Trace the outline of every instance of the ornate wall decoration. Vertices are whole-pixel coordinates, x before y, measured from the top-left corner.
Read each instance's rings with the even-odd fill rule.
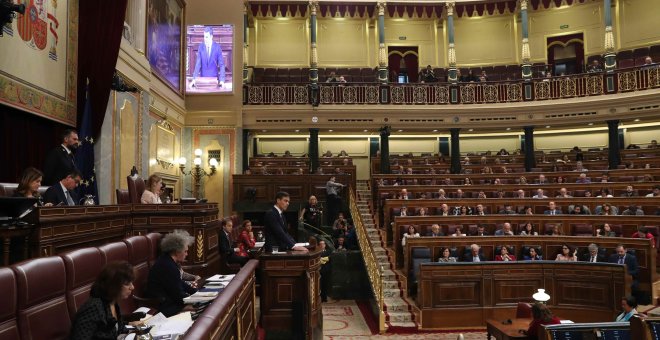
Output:
[[[569,77],[565,77],[559,80],[560,92],[560,97],[574,97],[576,94],[576,83],[574,78]]]
[[[286,102],[286,95],[285,90],[283,86],[273,86],[271,90],[271,99],[272,103],[280,104]]]
[[[347,87],[342,87],[342,91],[343,103],[349,104],[356,103],[357,101],[357,87],[353,86],[349,86]]]
[[[489,103],[498,102],[499,100],[499,93],[497,85],[484,85],[483,87],[484,101]]]
[[[474,103],[475,101],[475,92],[476,86],[474,85],[464,85],[466,86],[461,86],[460,92],[461,100],[462,103]]]
[[[434,86],[434,103],[439,104],[445,104],[449,103],[449,90],[447,86]]]
[[[522,88],[521,84],[513,83],[515,84],[508,84],[506,85],[507,93],[507,100],[510,101],[521,101],[522,99]]]
[[[539,82],[535,83],[534,89],[535,93],[535,99],[540,100],[549,99],[550,97],[550,82],[542,81],[544,82]]]
[[[321,103],[335,103],[334,87],[321,86],[320,89],[320,97]]]
[[[294,92],[294,102],[298,104],[302,104],[310,102],[309,101],[309,99],[307,87],[303,86],[296,86]]]
[[[427,91],[428,87],[426,86],[414,86],[413,89],[413,103],[418,104],[423,104],[427,103]]]
[[[264,88],[260,86],[250,86],[249,89],[248,99],[250,103],[257,104],[261,104],[263,101],[263,90]]]
[[[628,72],[622,72],[618,74],[618,83],[619,91],[629,91],[636,90],[637,86],[637,75],[635,71],[632,71]]]
[[[586,79],[586,89],[587,95],[599,95],[603,93],[603,80],[602,76],[598,75],[599,76],[588,76]]]
[[[405,102],[405,94],[404,92],[405,88],[403,87],[392,87],[391,90],[391,99],[392,103],[396,104],[400,104]]]
[[[379,102],[379,90],[378,86],[366,86],[365,95],[365,99],[367,103],[371,104],[375,104]]]

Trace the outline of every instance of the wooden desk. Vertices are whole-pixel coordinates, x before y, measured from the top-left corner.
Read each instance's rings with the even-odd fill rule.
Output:
[[[605,320],[613,320],[620,311],[621,297],[630,294],[630,279],[624,266],[612,264],[594,264],[579,262],[538,261],[534,263],[530,262],[508,263],[498,262],[462,263],[422,263],[418,281],[417,306],[420,312],[420,329],[483,327],[486,320],[493,319],[500,321],[515,317],[517,302],[532,302],[532,295],[540,288],[545,288],[551,297],[547,304],[556,316],[578,322],[597,322]]]
[[[521,332],[521,330],[525,331],[527,330],[532,319],[508,319],[513,323],[509,324],[503,323],[502,320],[489,319],[486,321],[487,331],[487,339],[490,340],[491,336],[498,340],[521,339],[528,339],[527,335]]]
[[[184,340],[216,339],[221,340],[226,339],[249,340],[258,338],[255,305],[256,301],[255,292],[255,272],[259,263],[255,260],[251,260],[241,269],[226,287],[195,321],[190,329],[183,336]]]
[[[306,253],[292,251],[282,254],[263,253],[259,258],[261,274],[261,291],[260,300],[261,326],[268,332],[276,332],[285,333],[287,338],[301,336],[307,339],[316,339],[322,337],[322,313],[320,297],[320,250],[313,249]]]

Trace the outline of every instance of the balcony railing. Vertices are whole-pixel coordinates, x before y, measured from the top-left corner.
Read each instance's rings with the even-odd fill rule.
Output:
[[[626,92],[640,91],[660,87],[660,64],[651,66],[616,70],[610,73],[590,73],[548,78],[539,78],[526,81],[521,80],[492,82],[448,83],[390,84],[364,83],[322,83],[315,86],[308,84],[289,84],[277,83],[244,85],[244,105],[275,105],[279,104],[308,105],[327,105],[331,104],[360,105],[436,105],[505,103],[531,101],[539,101],[605,95]]]

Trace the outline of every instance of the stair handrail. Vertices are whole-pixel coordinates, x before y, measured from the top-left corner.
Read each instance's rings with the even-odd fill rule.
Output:
[[[383,286],[384,269],[378,263],[374,248],[369,240],[367,231],[362,220],[361,214],[356,201],[356,194],[352,186],[349,189],[349,203],[351,214],[360,246],[372,289],[377,303],[378,310],[379,332],[384,333],[386,329],[385,324],[385,320]]]

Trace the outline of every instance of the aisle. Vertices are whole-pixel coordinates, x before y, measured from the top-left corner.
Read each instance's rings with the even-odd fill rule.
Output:
[[[357,303],[353,300],[342,300],[342,301],[323,303],[324,339],[333,340],[368,339],[427,339],[450,340],[456,340],[460,332],[430,333],[394,334],[373,335]],[[463,332],[464,339],[469,340],[481,340],[486,338],[485,332]]]

